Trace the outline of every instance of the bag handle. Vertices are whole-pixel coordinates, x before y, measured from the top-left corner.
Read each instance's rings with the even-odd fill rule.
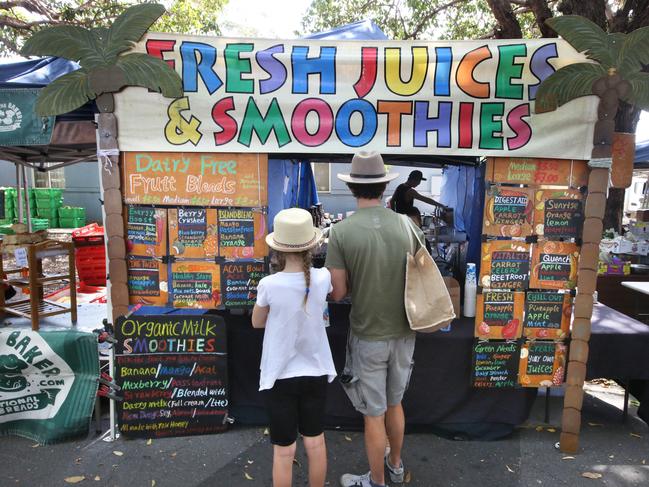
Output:
[[[406,226],[407,226],[409,230],[410,236],[413,236],[417,243],[419,243],[420,248],[426,248],[425,244],[421,239],[417,231],[416,231],[414,223],[409,216],[405,215],[402,215],[402,218],[406,220]],[[413,252],[413,256],[414,254],[416,252]]]

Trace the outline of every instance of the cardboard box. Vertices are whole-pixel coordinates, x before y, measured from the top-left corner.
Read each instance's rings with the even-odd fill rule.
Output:
[[[443,278],[452,301],[455,315],[459,318],[461,316],[460,295],[460,286],[458,281],[452,277],[448,276],[444,276]]]

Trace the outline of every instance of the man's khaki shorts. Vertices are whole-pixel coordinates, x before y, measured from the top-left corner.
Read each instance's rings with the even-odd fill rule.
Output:
[[[365,416],[380,416],[385,414],[388,406],[395,406],[400,403],[407,388],[414,363],[413,358],[415,343],[415,334],[402,338],[373,341],[361,339],[350,333],[348,339],[346,361],[345,367],[341,376],[341,382],[345,391],[356,410]]]

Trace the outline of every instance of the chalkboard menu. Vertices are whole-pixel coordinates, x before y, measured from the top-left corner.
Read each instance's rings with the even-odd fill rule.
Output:
[[[166,255],[166,229],[167,225],[166,216],[166,209],[138,206],[129,206],[127,212],[127,244],[130,255],[143,256],[156,256],[160,257]]]
[[[511,388],[517,386],[517,378],[519,366],[520,345],[516,342],[475,342],[473,350],[473,372],[472,381],[473,387],[480,388]]]
[[[120,431],[125,437],[142,438],[158,438],[175,436],[201,435],[225,431],[228,411],[227,343],[225,324],[222,318],[217,316],[196,316],[167,315],[163,316],[136,316],[118,318],[115,326],[116,350],[116,383],[122,388],[124,401],[118,403],[118,423]]]
[[[566,354],[566,346],[562,343],[536,341],[524,343],[520,351],[519,380],[520,384],[524,387],[548,387],[562,385],[564,378]]]
[[[485,205],[483,225],[483,234],[495,236],[518,237],[531,235],[534,212],[533,190],[525,188],[503,188],[492,184],[487,190]]]
[[[229,259],[246,259],[261,258],[268,255],[268,248],[265,241],[265,237],[267,233],[266,216],[260,210],[244,209],[218,209],[218,248],[219,256]]]
[[[247,308],[254,306],[257,294],[257,286],[262,278],[268,274],[266,266],[263,262],[244,262],[240,261],[235,263],[225,263],[221,265],[221,296],[222,304],[226,309]]]
[[[171,280],[171,284],[170,288],[173,300],[173,307],[180,308],[201,308],[210,309],[219,307],[221,304],[220,279],[220,272],[219,265],[211,262],[174,262],[172,265]]]
[[[547,239],[575,239],[580,238],[582,232],[584,216],[583,205],[583,195],[577,190],[543,190],[536,192],[536,200],[540,202],[535,213],[534,219],[535,223],[536,233],[540,235],[544,235]]]
[[[501,183],[567,186],[578,188],[587,184],[589,171],[587,161],[539,158],[525,158],[492,157],[487,158],[486,181]]]
[[[542,292],[538,291],[527,291],[525,299],[525,315],[523,332],[524,336],[529,338],[550,339],[561,339],[566,337],[569,331],[571,312],[571,296],[567,293],[561,293],[549,291]]]
[[[494,241],[482,244],[482,262],[480,274],[480,283],[484,288],[499,289],[523,289],[527,288],[529,280],[530,262],[530,245],[522,242],[506,241]]]
[[[183,258],[211,258],[217,256],[218,252],[217,209],[189,208],[169,209],[169,230],[170,254]]]
[[[160,261],[150,258],[144,258],[130,257],[127,261],[129,295],[131,304],[156,305],[161,305],[166,304],[168,300],[167,271],[167,266]]]
[[[477,296],[477,304],[475,324],[475,336],[484,339],[515,339],[521,336],[521,326],[523,310],[524,292],[497,291],[485,291]]]
[[[578,246],[573,243],[546,241],[542,241],[533,246],[532,259],[532,269],[530,283],[530,288],[535,289],[572,289],[576,287],[577,272],[579,252]]]

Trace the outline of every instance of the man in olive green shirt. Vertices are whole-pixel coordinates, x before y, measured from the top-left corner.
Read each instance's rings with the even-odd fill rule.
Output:
[[[404,469],[401,459],[405,422],[401,401],[410,377],[416,335],[410,330],[405,311],[404,300],[406,256],[412,245],[411,232],[405,217],[383,207],[381,199],[388,182],[399,174],[387,174],[380,153],[360,152],[353,157],[350,175],[339,174],[338,178],[346,182],[357,201],[358,208],[353,215],[332,227],[329,238],[326,263],[332,275],[333,299],[340,300],[350,292],[352,304],[346,364],[340,380],[353,405],[364,416],[366,449],[371,471],[363,475],[344,474],[341,479],[342,487],[380,487],[385,485],[384,465],[388,467],[391,483],[403,483]],[[390,438],[390,452],[386,453],[386,438]]]

